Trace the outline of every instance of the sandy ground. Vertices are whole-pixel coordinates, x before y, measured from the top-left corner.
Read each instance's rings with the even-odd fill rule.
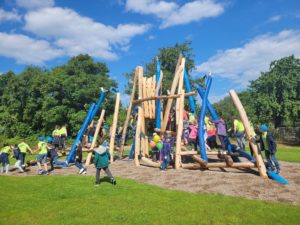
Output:
[[[260,178],[256,169],[226,169],[222,170],[217,168],[203,171],[197,170],[190,170],[182,169],[176,170],[172,169],[162,172],[157,168],[148,167],[144,166],[136,167],[133,161],[124,159],[115,161],[110,167],[114,176],[125,178],[133,179],[137,181],[154,185],[164,188],[195,193],[201,192],[227,195],[232,196],[239,196],[251,199],[257,199],[276,202],[281,202],[300,205],[300,164],[294,163],[281,162],[282,170],[281,175],[290,182],[287,186],[268,179]],[[75,174],[79,171],[74,165],[66,169],[57,169],[51,172],[51,175],[62,175]],[[10,174],[18,176],[37,175],[37,168],[31,167],[23,174],[13,170]],[[95,169],[92,164],[87,169],[87,175],[95,175]]]

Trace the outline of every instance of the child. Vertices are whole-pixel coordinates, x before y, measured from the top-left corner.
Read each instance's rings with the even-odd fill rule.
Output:
[[[245,131],[243,123],[239,120],[237,119],[233,116],[231,116],[231,119],[234,126],[233,127],[234,134],[236,138],[236,140],[240,149],[240,150],[245,151]]]
[[[183,135],[182,133],[183,137],[183,141],[184,145],[187,145],[188,144],[189,132],[189,128],[188,130],[189,124],[190,123],[186,120],[184,120],[183,123]]]
[[[76,152],[75,161],[75,165],[79,170],[79,174],[86,174],[86,168],[83,167],[82,162],[82,146],[81,142],[78,142],[76,145]]]
[[[21,160],[21,165],[24,170],[25,167],[25,159],[27,151],[30,151],[31,154],[33,154],[33,151],[32,150],[27,143],[24,142],[24,139],[23,142],[21,142],[18,146],[18,147],[20,151],[19,160]]]
[[[193,122],[190,122],[190,124],[188,128],[189,130],[189,141],[188,139],[189,145],[194,145],[194,148],[191,149],[197,151],[197,145],[198,133],[198,129],[196,125],[196,121]]]
[[[272,171],[274,171],[274,167],[273,164],[274,162],[276,169],[276,173],[279,174],[280,172],[280,165],[276,158],[276,152],[277,148],[276,143],[271,133],[269,131],[268,133],[268,128],[266,125],[262,125],[260,128],[261,135],[260,136],[260,140],[261,148],[262,152],[264,149],[266,160],[267,158],[268,165]]]
[[[48,175],[47,159],[47,145],[45,141],[44,142],[44,137],[38,137],[39,141],[38,146],[39,154],[38,154],[36,159],[38,167],[38,174],[40,175],[45,174],[43,175]],[[44,172],[41,167],[41,163],[42,163],[44,167]]]
[[[16,145],[17,144],[13,144],[12,146],[13,152],[13,158],[15,158],[16,159],[15,168],[19,169],[19,170],[22,174],[24,171],[21,166],[20,154],[20,150],[19,149]]]
[[[114,185],[116,185],[116,181],[112,175],[108,167],[109,166],[109,162],[110,154],[107,148],[103,146],[100,146],[94,150],[95,156],[94,160],[94,164],[96,168],[96,179],[95,186],[99,186],[100,182],[100,173],[101,169],[103,169],[110,179],[110,182]]]
[[[169,135],[166,136],[166,140],[163,144],[163,148],[161,152],[162,159],[161,170],[161,171],[165,171],[166,170],[169,163],[171,159],[172,157],[173,159],[173,153],[174,153],[171,145],[171,141],[172,137]]]
[[[225,137],[227,137],[227,133],[225,121],[224,122],[223,118],[219,118],[218,120],[214,120],[213,123],[217,124],[216,125],[217,134],[221,143],[222,148],[225,152],[226,150],[226,146],[224,140]]]
[[[53,140],[52,142],[55,147],[55,149],[56,147],[58,151],[58,149],[61,144],[61,135],[60,128],[57,124],[55,127],[55,129],[52,133]]]
[[[7,175],[9,171],[9,163],[10,165],[9,158],[9,154],[11,150],[11,146],[10,146],[6,143],[5,142],[4,146],[1,151],[1,163],[2,161],[1,174],[3,174],[5,172]]]
[[[67,135],[67,130],[66,125],[65,125],[61,127],[59,131],[60,133],[61,139],[61,143],[60,143],[64,154],[65,146],[65,142],[67,139],[68,133]]]
[[[55,146],[50,143],[50,140],[47,140],[47,146],[48,152],[47,154],[49,158],[50,156],[50,163],[51,167],[50,171],[53,171],[54,169],[54,165],[58,165],[63,167],[61,168],[66,168],[68,167],[67,163],[63,161],[59,161],[58,158],[58,154],[56,150]]]

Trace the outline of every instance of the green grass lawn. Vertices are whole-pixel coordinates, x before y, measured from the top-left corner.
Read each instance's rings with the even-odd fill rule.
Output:
[[[101,183],[99,187],[94,187],[94,178],[86,176],[45,176],[23,177],[9,177],[1,176],[0,181],[0,188],[1,196],[0,200],[1,208],[0,212],[1,224],[84,224],[181,224],[258,224],[262,225],[267,224],[273,225],[278,224],[299,224],[300,218],[300,206],[265,202],[240,198],[209,194],[195,194],[162,189],[157,187],[119,178],[117,186],[113,186],[108,183]]]
[[[298,147],[292,147],[278,146],[276,155],[278,160],[289,162],[293,162],[300,163],[300,148]],[[249,154],[251,152],[247,146],[246,150]],[[263,158],[265,153],[263,152],[262,151]]]

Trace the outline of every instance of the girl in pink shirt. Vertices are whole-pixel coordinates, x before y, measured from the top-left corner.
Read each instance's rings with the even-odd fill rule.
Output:
[[[196,150],[197,152],[197,148],[198,132],[198,128],[196,124],[196,122],[193,123],[195,124],[190,124],[188,128],[189,130],[189,141],[188,139],[189,145],[192,145],[192,150]],[[193,147],[194,144],[194,149]]]

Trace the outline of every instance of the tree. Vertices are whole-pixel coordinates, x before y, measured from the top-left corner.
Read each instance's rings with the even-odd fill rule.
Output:
[[[290,56],[271,62],[269,71],[261,73],[261,76],[256,80],[251,82],[250,89],[255,100],[256,110],[256,114],[260,121],[266,123],[270,121],[274,124],[275,128],[282,126],[295,126],[296,122],[299,121],[300,115],[300,59],[296,59],[294,56]]]
[[[50,134],[55,125],[61,125],[65,124],[69,125],[69,130],[72,134],[76,134],[80,128],[90,104],[97,101],[101,92],[99,87],[103,87],[106,89],[117,88],[117,83],[108,76],[109,71],[107,67],[104,63],[96,62],[88,55],[79,55],[70,59],[67,64],[56,67],[49,71],[38,67],[28,67],[22,73],[17,76],[13,73],[9,72],[0,76],[0,133],[10,137],[17,136],[27,136],[36,133]],[[114,93],[108,92],[106,99],[102,107],[106,108],[106,115],[113,114],[115,98]]]
[[[172,83],[175,70],[178,59],[179,54],[182,53],[186,60],[185,66],[188,73],[189,78],[193,84],[193,81],[189,74],[195,67],[193,51],[191,47],[191,42],[185,42],[181,44],[176,44],[172,47],[160,48],[157,56],[160,61],[161,69],[163,72],[163,77],[164,75],[162,90],[163,94],[166,94],[168,89],[170,89]],[[153,76],[156,72],[156,56],[154,56],[152,60],[148,63],[146,63],[145,67],[144,76],[148,77]],[[131,93],[132,86],[132,82],[134,75],[134,70],[133,72],[125,74],[128,81],[128,85],[125,91],[128,95]]]

